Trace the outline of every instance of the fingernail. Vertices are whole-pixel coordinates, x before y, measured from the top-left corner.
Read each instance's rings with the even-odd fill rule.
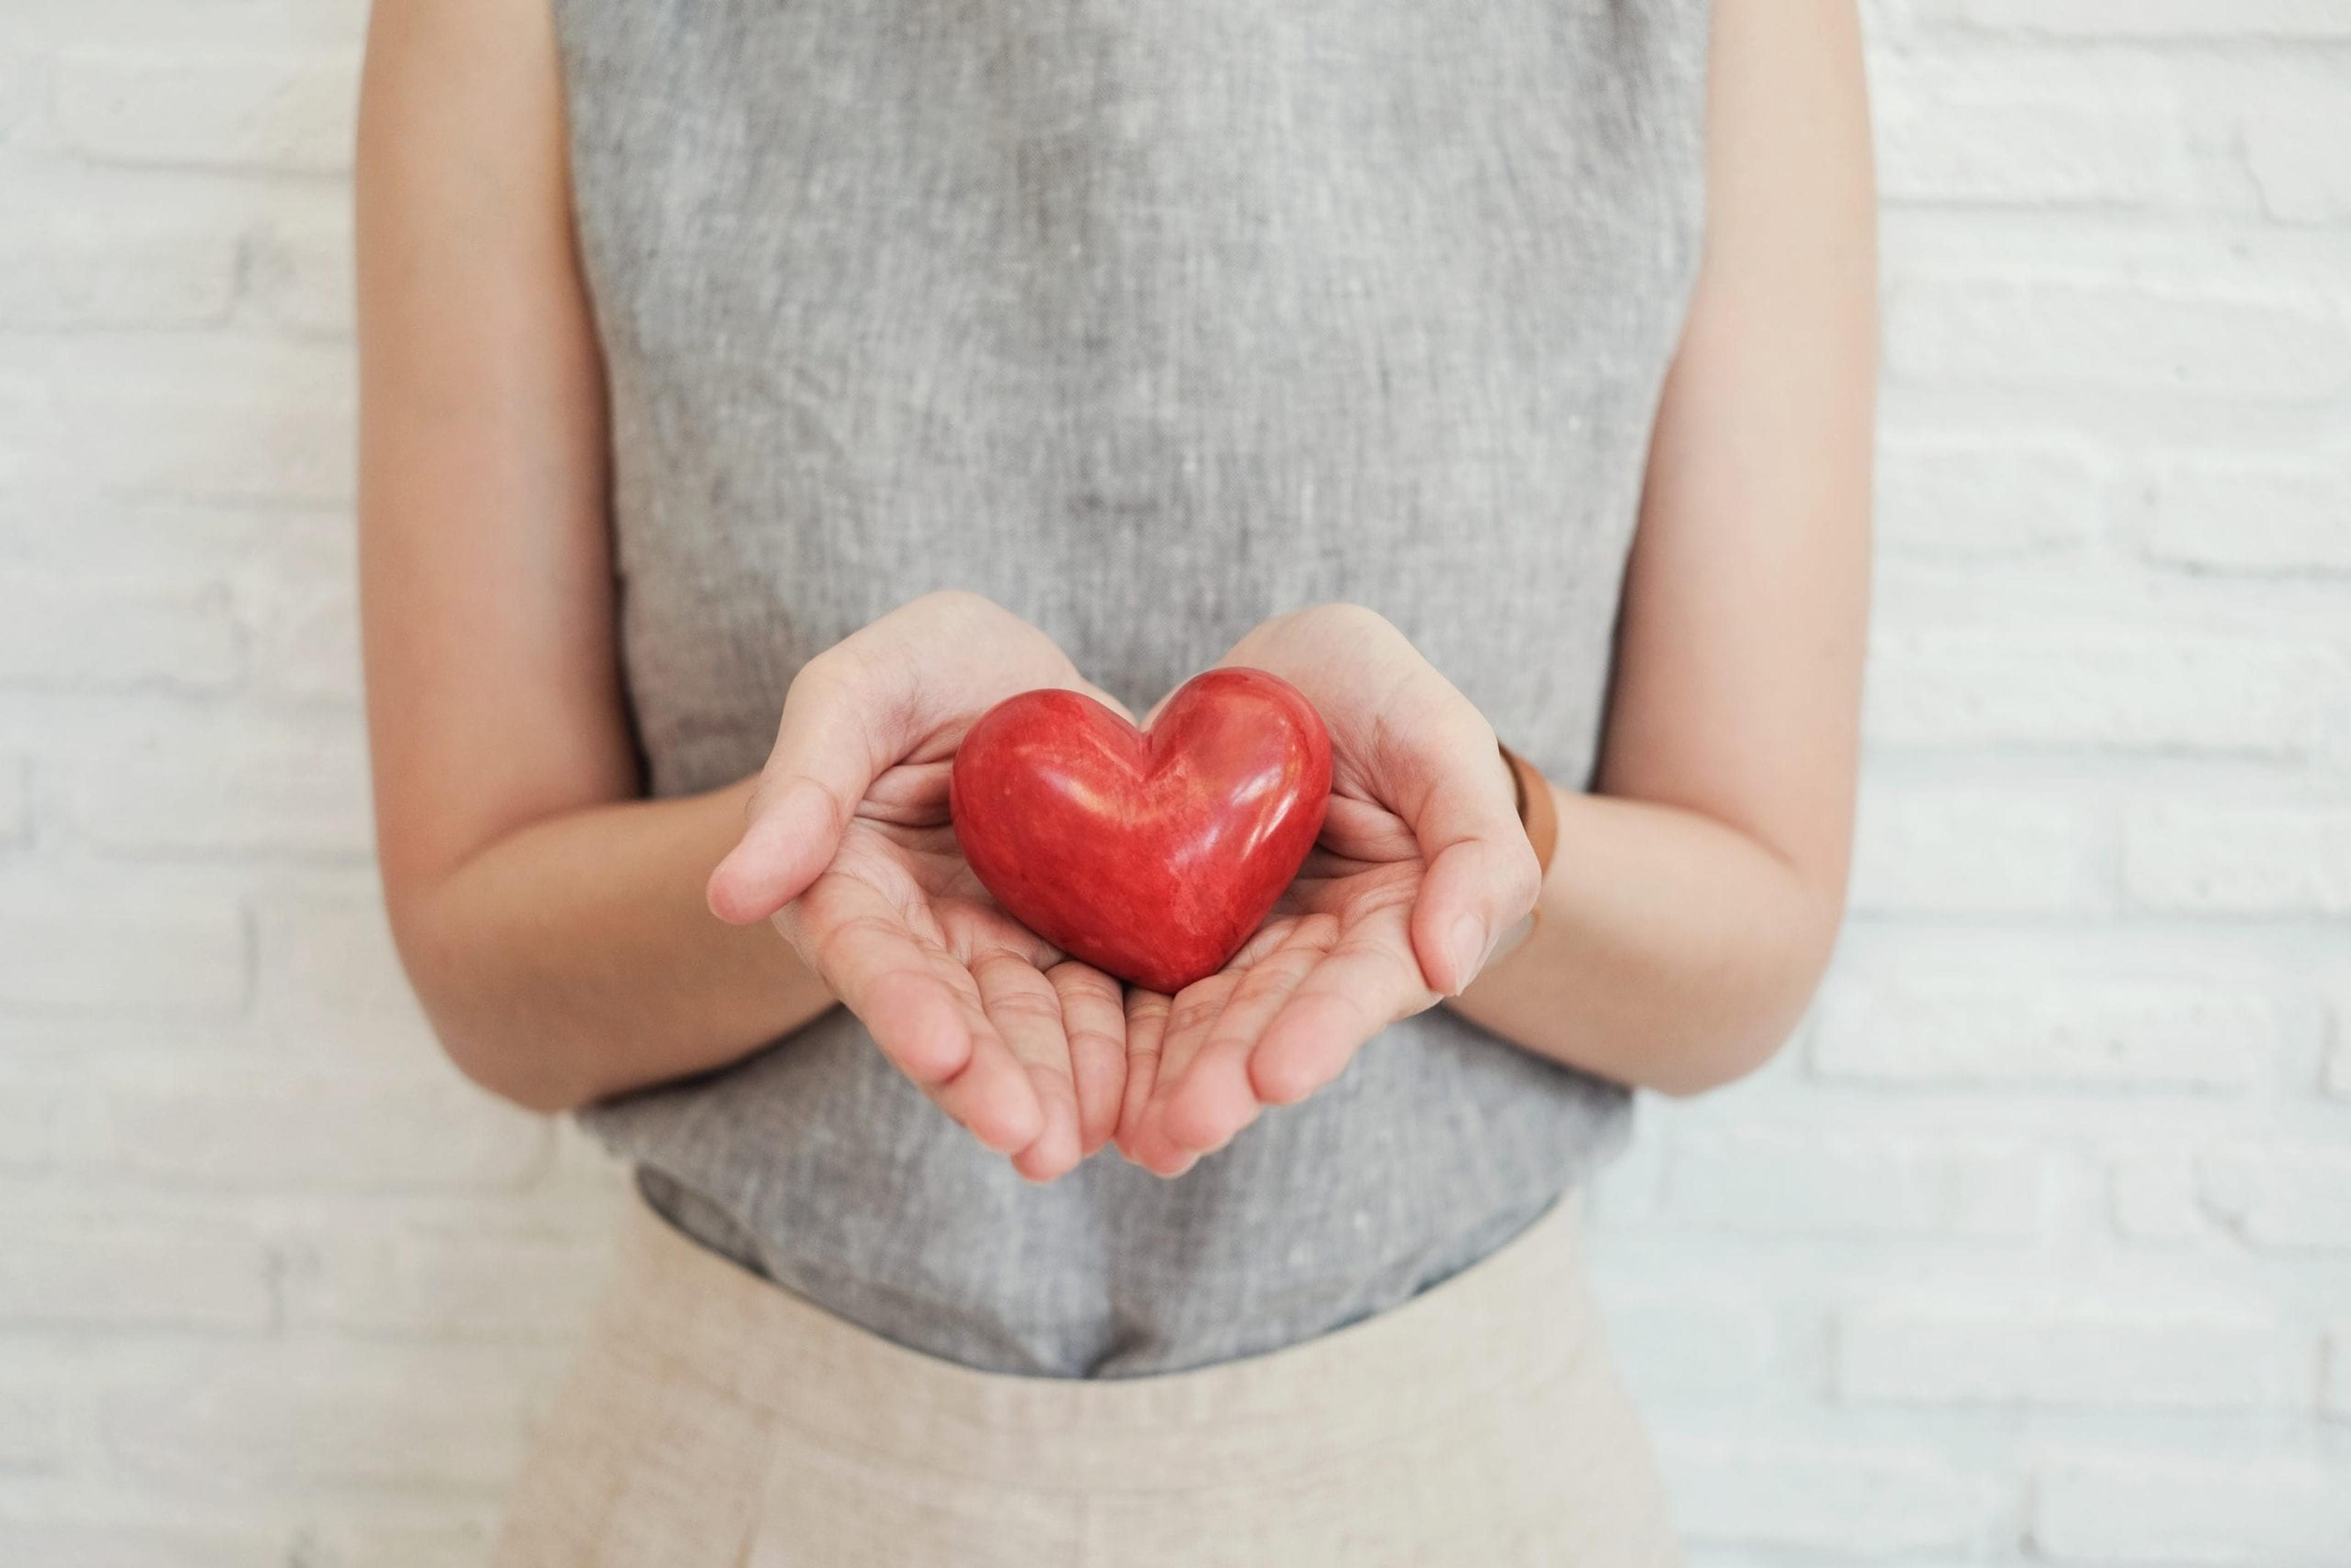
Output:
[[[1456,963],[1458,981],[1456,994],[1471,981],[1482,961],[1486,947],[1486,936],[1482,922],[1474,915],[1465,915],[1457,921],[1452,932],[1450,945]]]

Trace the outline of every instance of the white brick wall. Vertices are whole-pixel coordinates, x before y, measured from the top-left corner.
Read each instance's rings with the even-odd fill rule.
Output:
[[[2043,1556],[2060,1563],[2123,1563],[2147,1561],[2190,1563],[2351,1563],[2351,1489],[2344,1486],[2341,1466],[2299,1458],[2249,1461],[2218,1456],[2190,1464],[2140,1450],[2054,1455],[2041,1467],[2030,1536]]]
[[[1804,1037],[1753,1082],[1696,1104],[1649,1106],[1639,1144],[1599,1193],[1598,1285],[1653,1419],[1700,1565],[2351,1563],[2351,0],[1878,0],[1870,10],[1885,178],[1887,324],[1877,650],[1854,925]],[[351,612],[348,141],[360,0],[10,0],[0,32],[0,1563],[406,1568],[470,1565],[591,1293],[614,1177],[580,1139],[486,1102],[439,1063],[391,960],[370,873]]]

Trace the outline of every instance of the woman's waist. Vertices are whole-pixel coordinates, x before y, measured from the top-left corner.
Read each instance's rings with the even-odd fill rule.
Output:
[[[1327,1461],[1350,1430],[1372,1436],[1434,1426],[1507,1389],[1533,1387],[1588,1353],[1593,1331],[1583,1280],[1581,1199],[1566,1196],[1471,1265],[1388,1309],[1279,1349],[1158,1375],[1105,1378],[1019,1375],[974,1368],[897,1342],[697,1246],[639,1197],[626,1219],[616,1282],[605,1303],[608,1330],[745,1406],[779,1416],[817,1437],[978,1480],[1029,1484],[1048,1474],[1077,1486],[1176,1487],[1267,1478],[1289,1452],[1311,1451]],[[1139,1448],[1164,1445],[1162,1462],[1138,1463]],[[1203,1462],[1225,1465],[1230,1475],[1201,1474]],[[1105,1457],[1116,1473],[1089,1473]]]
[[[1627,1110],[1623,1092],[1520,1053],[1442,1014],[1384,1035],[1323,1095],[1267,1116],[1182,1179],[1165,1183],[1103,1151],[1063,1180],[1040,1188],[970,1143],[883,1061],[852,1019],[836,1013],[740,1069],[589,1114],[590,1126],[643,1175],[674,1225],[712,1250],[885,1339],[965,1367],[1055,1378],[1122,1378],[1203,1366],[1290,1347],[1395,1307],[1498,1249],[1622,1144]]]

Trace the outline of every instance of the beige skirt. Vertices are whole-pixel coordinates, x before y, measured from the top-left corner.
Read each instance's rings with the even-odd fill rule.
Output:
[[[1579,1207],[1570,1198],[1489,1259],[1389,1312],[1289,1349],[1187,1373],[1107,1382],[984,1375],[878,1339],[684,1239],[638,1201],[627,1219],[616,1279],[518,1487],[495,1562],[503,1568],[1207,1568],[1225,1564],[1627,1568],[1678,1562],[1647,1437],[1620,1384],[1583,1279]]]

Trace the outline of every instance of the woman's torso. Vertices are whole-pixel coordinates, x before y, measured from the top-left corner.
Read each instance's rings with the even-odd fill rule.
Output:
[[[615,524],[626,675],[655,790],[667,795],[722,785],[758,768],[789,679],[808,657],[919,591],[971,588],[1037,622],[1093,678],[1140,711],[1270,613],[1324,600],[1359,601],[1391,618],[1518,747],[1564,783],[1590,774],[1651,419],[1693,277],[1701,220],[1705,0],[1323,0],[1129,5],[1108,0],[559,0],[581,246],[611,378]],[[1623,1092],[1523,1053],[1440,1009],[1386,1030],[1324,1094],[1272,1114],[1172,1184],[1102,1155],[1050,1187],[1033,1187],[947,1123],[839,1010],[732,1070],[596,1109],[588,1119],[686,1230],[842,1316],[913,1347],[986,1369],[1075,1375],[1170,1371],[1289,1344],[1393,1304],[1483,1256],[1526,1225],[1623,1137]]]

